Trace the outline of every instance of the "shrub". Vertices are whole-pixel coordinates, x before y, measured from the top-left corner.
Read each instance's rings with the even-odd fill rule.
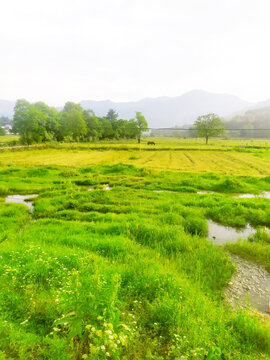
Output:
[[[184,230],[192,235],[198,235],[204,237],[206,237],[208,234],[208,225],[205,219],[203,219],[197,216],[189,216],[185,219],[184,224]]]

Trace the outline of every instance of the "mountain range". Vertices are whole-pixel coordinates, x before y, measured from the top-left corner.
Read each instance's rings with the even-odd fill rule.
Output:
[[[79,102],[84,109],[91,109],[95,112],[97,116],[105,116],[108,110],[112,108],[118,113],[120,118],[127,119],[131,118],[135,116],[135,111],[141,111],[147,120],[150,127],[165,127],[182,126],[188,124],[192,124],[198,116],[211,112],[216,113],[222,117],[227,118],[236,114],[240,114],[250,109],[255,109],[270,106],[270,99],[259,103],[251,103],[233,95],[212,93],[201,90],[193,90],[180,96],[174,97],[169,97],[145,98],[141,100],[128,102],[115,102],[108,100],[103,101],[85,100]],[[0,100],[0,116],[4,116],[13,117],[13,109],[15,102],[10,101]]]

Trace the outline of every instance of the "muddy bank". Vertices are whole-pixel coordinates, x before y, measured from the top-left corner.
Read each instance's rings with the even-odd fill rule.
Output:
[[[225,295],[229,303],[235,308],[238,306],[249,306],[250,304],[251,309],[256,309],[263,313],[267,312],[269,308],[270,294],[270,274],[262,267],[233,254],[229,254],[232,261],[236,266],[236,271],[233,276],[225,292]]]

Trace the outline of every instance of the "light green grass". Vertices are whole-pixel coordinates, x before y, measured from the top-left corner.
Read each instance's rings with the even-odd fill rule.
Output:
[[[11,135],[13,134],[9,135],[0,136],[0,145],[1,147],[1,143],[5,143],[6,145],[6,143],[15,142],[19,141],[19,136],[17,135]]]
[[[164,172],[125,164],[67,167],[67,161],[73,152],[61,150],[66,158],[66,166],[2,166],[0,173],[0,229],[3,236],[0,242],[0,359],[130,359],[168,359],[238,359],[243,360],[270,359],[270,339],[269,324],[247,310],[233,311],[224,299],[224,289],[235,271],[224,249],[215,246],[207,240],[207,217],[226,225],[243,226],[249,222],[255,225],[270,225],[270,205],[268,199],[236,199],[231,194],[248,192],[255,193],[270,190],[269,177],[226,176],[215,173],[198,174],[194,173]],[[39,193],[39,197],[34,199],[35,211],[31,220],[25,205],[4,204],[5,195],[18,193]],[[55,149],[3,153],[11,155],[44,154]],[[196,194],[200,189],[217,192],[207,195]],[[102,191],[102,184],[109,184],[113,190]],[[78,151],[79,155],[85,154],[85,150]],[[153,190],[166,191],[158,194]]]

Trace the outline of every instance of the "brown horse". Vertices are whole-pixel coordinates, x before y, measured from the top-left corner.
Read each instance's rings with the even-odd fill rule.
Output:
[[[149,141],[148,140],[147,145],[155,145],[155,142],[153,141]]]

